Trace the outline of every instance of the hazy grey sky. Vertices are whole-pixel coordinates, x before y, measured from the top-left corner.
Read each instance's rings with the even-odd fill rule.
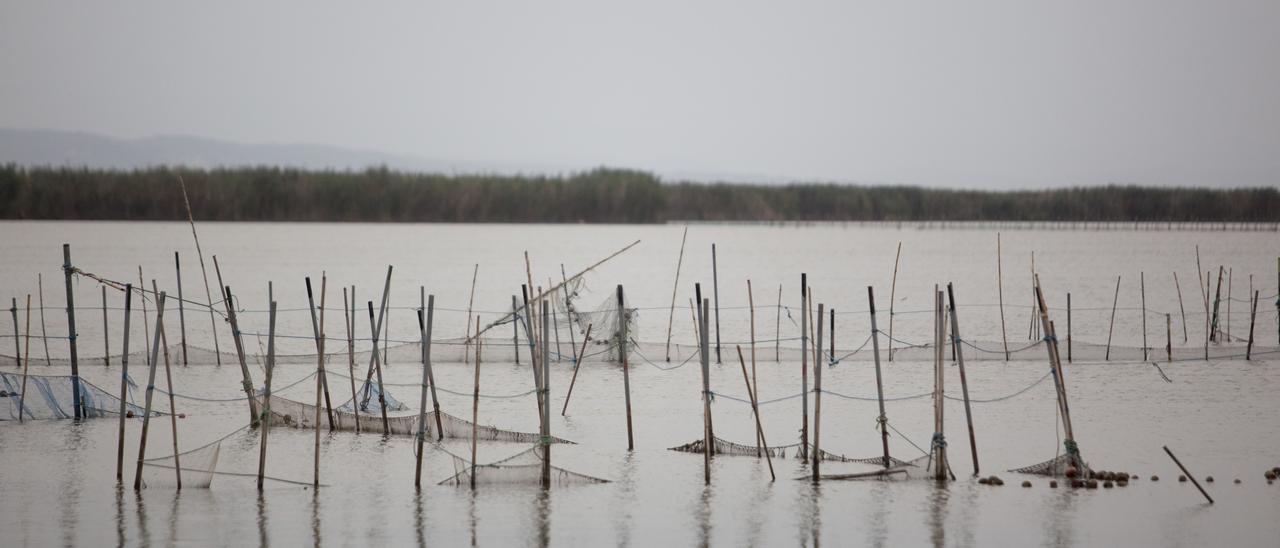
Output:
[[[608,165],[650,169],[671,177],[688,174],[995,188],[1122,183],[1234,186],[1280,184],[1280,1],[1260,1],[884,2],[603,1],[299,2],[34,2],[3,0],[0,19],[0,126],[88,131],[123,137],[186,133],[242,142],[319,143],[471,163],[568,168]]]

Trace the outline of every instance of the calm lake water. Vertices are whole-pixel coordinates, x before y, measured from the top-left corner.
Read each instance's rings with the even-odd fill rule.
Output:
[[[567,414],[552,413],[552,433],[577,443],[554,447],[554,465],[610,482],[542,489],[534,485],[484,485],[475,490],[435,484],[455,473],[451,456],[470,450],[463,439],[427,444],[423,490],[414,491],[412,439],[369,433],[321,433],[321,489],[271,481],[260,495],[252,478],[217,477],[209,489],[164,487],[159,469],[146,469],[153,484],[140,493],[115,485],[116,420],[0,422],[0,545],[373,545],[963,545],[1189,545],[1276,546],[1280,541],[1280,486],[1267,484],[1262,472],[1280,464],[1276,296],[1280,239],[1272,232],[1003,230],[1003,295],[997,283],[997,232],[978,228],[927,229],[847,225],[690,225],[673,314],[669,309],[684,226],[268,224],[200,224],[199,229],[212,286],[216,285],[211,255],[217,255],[224,282],[235,290],[245,333],[267,332],[268,281],[279,307],[280,353],[314,352],[303,277],[329,276],[327,332],[343,334],[340,286],[357,285],[358,331],[368,337],[367,301],[379,299],[387,265],[394,265],[388,337],[416,341],[419,285],[436,297],[435,339],[457,338],[464,330],[474,268],[479,265],[472,308],[486,324],[507,312],[527,277],[523,252],[528,251],[534,285],[547,285],[639,239],[640,244],[588,274],[579,308],[601,308],[621,283],[639,315],[630,372],[636,449],[627,452],[621,366],[588,361],[579,372]],[[798,481],[810,468],[791,456],[773,459],[774,483],[764,459],[717,456],[705,487],[701,455],[668,451],[703,435],[699,369],[685,349],[664,360],[669,316],[675,343],[693,342],[689,308],[696,281],[714,298],[711,245],[716,244],[723,363],[711,365],[716,435],[753,444],[754,425],[734,347],[751,339],[746,280],[753,283],[758,345],[756,368],[761,401],[762,425],[772,446],[796,443],[801,423],[798,397],[801,369],[795,361],[800,273],[807,273],[816,300],[836,309],[836,363],[824,365],[821,442],[827,451],[858,457],[879,455],[873,364],[868,339],[867,285],[875,286],[882,331],[893,292],[895,347],[930,342],[934,284],[954,283],[962,333],[975,346],[964,348],[981,472],[1003,477],[1002,488],[976,483],[961,402],[946,400],[946,432],[956,481]],[[165,290],[176,293],[173,252],[181,252],[184,297],[205,301],[199,263],[186,223],[0,222],[0,297],[37,300],[37,274],[43,275],[49,353],[55,361],[68,353],[61,243],[70,243],[75,266],[107,279],[137,282],[139,266]],[[1085,458],[1096,468],[1128,471],[1142,478],[1116,489],[1049,489],[1046,478],[1005,472],[1052,458],[1061,448],[1053,386],[1042,345],[1003,359],[1001,349],[1031,346],[1031,253],[1060,336],[1064,336],[1066,295],[1070,291],[1076,360],[1065,371],[1076,437]],[[883,362],[892,454],[905,459],[919,456],[933,429],[932,364],[918,351]],[[196,448],[245,426],[246,404],[179,398],[179,447]],[[272,428],[266,474],[307,483],[312,479],[313,431]],[[1220,317],[1232,340],[1210,345],[1213,356],[1243,354],[1249,331],[1249,284],[1260,293],[1253,357],[1203,359],[1205,331],[1204,271],[1212,271],[1211,293],[1217,293],[1218,266],[1224,266]],[[234,398],[241,386],[237,364],[175,366],[174,392],[211,400]],[[101,286],[82,276],[74,283],[81,357],[103,355]],[[473,365],[454,360],[436,366],[441,408],[470,418]],[[536,432],[535,399],[527,396],[481,399],[480,423]],[[521,365],[488,358],[481,369],[481,392],[516,396],[533,388],[526,357]],[[230,331],[220,319],[215,344],[208,314],[188,306],[184,319],[193,356],[231,348]],[[222,442],[218,471],[256,473],[259,433],[243,430]],[[421,366],[395,351],[385,371],[390,393],[416,408]],[[108,340],[115,355],[123,339],[122,294],[108,290]],[[168,417],[152,420],[147,457],[172,454]],[[560,410],[574,366],[568,358],[552,363],[552,406]],[[83,378],[110,391],[119,389],[119,366],[81,366]],[[0,369],[14,373],[11,315],[0,321]],[[1209,506],[1160,448],[1168,445],[1218,502]],[[273,384],[279,389],[312,373],[315,364],[279,365]],[[483,442],[479,461],[492,462],[528,448],[516,443]],[[44,346],[32,339],[32,375],[68,374],[67,366],[44,366]],[[129,422],[126,475],[131,477],[141,421]],[[283,389],[284,397],[311,402],[313,381]],[[827,462],[823,473],[872,471],[866,464]],[[948,358],[947,395],[960,395],[955,366]],[[140,314],[134,316],[131,350],[144,346]],[[170,344],[179,336],[171,307],[165,321]],[[143,385],[144,367],[133,362],[129,373]],[[260,361],[249,359],[254,381],[262,383]],[[902,253],[895,287],[891,288],[898,242]],[[260,339],[251,334],[245,344],[258,355]],[[1106,339],[1112,338],[1112,360],[1104,360]],[[328,366],[345,374],[346,358]],[[1144,330],[1151,361],[1142,360]]]

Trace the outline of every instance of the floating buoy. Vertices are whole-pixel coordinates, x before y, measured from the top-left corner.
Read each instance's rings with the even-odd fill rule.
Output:
[[[135,417],[135,413],[131,410],[130,410],[126,412],[126,417],[129,418],[133,418]]]
[[[1134,474],[1130,476],[1131,481],[1132,480],[1138,480],[1139,478],[1139,476],[1135,474]]]
[[[1076,478],[1079,474],[1078,469],[1074,466],[1068,466],[1065,470],[1065,476],[1068,478]]]
[[[1028,480],[1024,480],[1022,483],[1022,487],[1027,488],[1028,488],[1032,487],[1032,483]]]
[[[1207,476],[1205,480],[1208,483],[1213,483],[1214,481],[1214,480],[1213,476]]]
[[[1156,475],[1152,475],[1150,479],[1150,481],[1159,481],[1159,477]]]
[[[1234,481],[1235,484],[1240,484],[1242,483],[1240,479],[1236,478]]]
[[[1186,476],[1184,475],[1179,475],[1178,480],[1180,482],[1186,482],[1187,480]]]
[[[1116,483],[1117,486],[1122,487],[1126,487],[1128,484],[1128,480],[1124,479],[1119,479]]]
[[[1103,486],[1105,488],[1109,489],[1113,487],[1114,487],[1114,485],[1112,481],[1108,480],[1109,481],[1104,481]]]
[[[1072,488],[1083,488],[1085,485],[1085,481],[1078,479],[1073,479],[1070,484]]]
[[[1269,471],[1264,474],[1265,478],[1270,481],[1276,479],[1277,475],[1274,471]]]
[[[990,484],[989,483],[989,479],[985,477],[978,479],[978,483],[984,485]]]
[[[1086,488],[1091,489],[1096,489],[1098,486],[1098,481],[1095,479],[1091,479],[1086,482]]]
[[[1052,488],[1057,488],[1058,486],[1058,484],[1056,480],[1051,480],[1049,483],[1049,487]]]
[[[178,418],[183,419],[187,418],[186,417],[185,413],[179,413],[178,416]]]
[[[999,486],[1003,486],[1004,484],[1003,480],[997,476],[991,476],[989,480],[991,485]]]

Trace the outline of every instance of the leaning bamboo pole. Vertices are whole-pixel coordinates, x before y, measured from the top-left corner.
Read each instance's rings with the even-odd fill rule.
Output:
[[[423,451],[426,434],[426,415],[429,377],[428,372],[431,367],[430,351],[434,310],[434,295],[430,295],[427,303],[425,323],[423,311],[419,309],[417,314],[420,328],[420,337],[423,348],[423,368],[420,395],[420,402],[418,418],[418,428],[416,437],[415,466],[415,488],[420,489],[422,468]]]
[[[347,287],[343,289],[344,307],[344,327],[346,332],[349,370],[348,375],[352,400],[355,426],[355,433],[361,433],[359,406],[355,385],[354,328],[355,285],[351,285],[350,303],[348,303]]]
[[[1251,360],[1251,355],[1254,339],[1254,328],[1256,317],[1258,298],[1259,300],[1259,291],[1255,290],[1251,308],[1250,325],[1250,330],[1246,353],[1246,360]]]
[[[1115,295],[1113,299],[1113,307],[1111,313],[1111,317],[1109,325],[1108,338],[1106,349],[1105,359],[1109,361],[1114,325],[1115,315],[1118,302],[1118,294],[1120,286],[1121,277],[1117,275],[1117,279],[1115,291]]]
[[[567,407],[569,403],[576,380],[577,375],[581,365],[582,359],[577,359],[574,364],[574,368],[570,384],[567,391],[566,399],[562,408],[562,416],[564,416],[567,411]],[[588,323],[582,344],[582,348],[579,354],[580,356],[585,354],[585,348],[590,336],[593,324]]]
[[[1063,441],[1065,449],[1075,465],[1081,469],[1084,461],[1080,456],[1074,435],[1067,397],[1064,372],[1059,354],[1056,347],[1057,344],[1052,322],[1048,318],[1047,308],[1044,304],[1043,292],[1037,276],[1034,288],[1037,298],[1041,323],[1047,333],[1047,341],[1046,348],[1057,397],[1058,408],[1065,436]]]
[[[1187,323],[1185,309],[1178,279],[1176,271],[1174,271],[1173,275],[1175,283],[1175,288],[1177,292],[1182,321],[1182,326],[1184,334],[1184,343],[1188,342],[1189,338],[1187,330]]]
[[[14,368],[21,368],[23,364],[22,358],[23,354],[21,347],[21,340],[19,330],[18,310],[16,297],[11,298],[11,306],[10,310],[12,318],[14,333],[15,359]]]
[[[954,351],[957,363],[963,398],[974,472],[975,478],[979,473],[979,461],[976,446],[976,440],[968,390],[966,373],[963,356],[962,340],[958,323],[958,317],[952,284],[948,282],[947,287],[947,293],[950,306],[951,331]]]
[[[31,297],[28,293],[26,301],[26,318],[24,331],[25,335],[25,349],[23,353],[25,357],[23,362],[21,387],[19,396],[18,413],[18,420],[22,424],[25,401],[26,387],[30,361],[30,327],[31,305]]]
[[[896,296],[896,279],[899,267],[900,254],[902,245],[900,240],[897,245],[897,251],[895,255],[894,269],[891,281],[891,290],[889,312],[888,354],[888,361],[892,362],[894,354],[893,343],[893,336],[894,316]]]
[[[871,331],[876,380],[877,397],[879,412],[877,423],[880,429],[883,448],[883,464],[886,469],[892,467],[888,439],[888,425],[884,399],[883,384],[881,372],[879,341],[878,336],[879,332],[876,325],[875,304],[873,286],[867,286],[870,315]]]
[[[378,386],[378,400],[381,413],[384,435],[389,434],[389,423],[385,400],[385,395],[381,363],[378,347],[378,339],[383,327],[383,322],[385,318],[389,296],[389,290],[393,268],[389,264],[384,285],[384,290],[376,323],[374,321],[373,302],[368,300],[368,307],[373,346],[371,356],[370,371],[366,376],[366,386],[370,381],[369,377],[376,373]]]
[[[257,480],[257,487],[260,493],[263,489],[268,442],[268,436],[272,421],[270,405],[271,393],[271,385],[275,364],[275,332],[277,305],[276,301],[270,301],[269,308],[269,322],[267,356],[261,423],[261,436]]]
[[[562,272],[562,283],[560,289],[564,296],[565,311],[566,319],[568,326],[568,332],[570,340],[570,346],[573,361],[576,365],[579,359],[579,355],[577,352],[577,345],[574,333],[574,325],[573,308],[570,295],[568,291],[567,280],[563,263],[561,263],[560,268]],[[513,306],[515,303],[515,299],[513,295]],[[674,311],[674,299],[673,301],[673,309]],[[517,312],[513,309],[513,313]]]
[[[185,183],[179,174],[178,178],[181,188],[188,219],[192,232],[202,273],[208,306],[211,328],[213,334],[214,348],[216,359],[216,365],[221,366],[219,342],[217,334],[217,328],[207,273],[203,259],[203,255],[197,233],[190,204],[186,190]]]
[[[466,320],[468,326],[470,325],[473,314],[473,307],[476,284],[478,276],[478,263],[475,263],[473,270],[473,277],[471,283]],[[469,341],[465,341],[464,344],[464,363],[465,363],[468,355]]]
[[[681,244],[673,286],[667,333],[666,350],[666,361],[670,362],[670,348],[673,328],[674,310],[679,283],[679,277],[681,269],[683,256],[687,237],[688,227],[686,226],[683,231]]]
[[[1221,288],[1225,270],[1223,266],[1220,266],[1213,302],[1213,310],[1210,331],[1210,340],[1216,342],[1220,342],[1217,335],[1220,328],[1220,322],[1219,315],[1221,299]]]
[[[1010,357],[1008,346],[1003,303],[1002,263],[1002,254],[1000,234],[998,231],[997,236],[997,250],[998,298],[1000,315],[1002,339],[1004,347],[1005,359],[1007,362]]]
[[[180,325],[180,340],[182,352],[183,364],[185,366],[189,365],[188,352],[185,323],[185,301],[182,288],[182,281],[179,252],[174,251],[175,267],[175,276],[178,293],[178,306]],[[104,289],[104,327],[105,325],[105,286]]]
[[[156,329],[160,336],[162,342],[166,381],[169,403],[171,428],[174,457],[174,469],[176,476],[176,487],[179,491],[182,487],[180,457],[178,450],[177,414],[171,371],[171,358],[167,341],[167,332],[162,324],[156,323]],[[159,294],[156,280],[152,279],[153,294]]]
[[[51,366],[51,361],[48,349],[48,339],[44,313],[45,305],[44,307],[43,295],[42,274],[38,274],[38,286],[39,314],[41,329],[41,338],[43,343],[44,355],[46,366]]]
[[[166,293],[160,293],[156,302],[157,311],[156,324],[157,328],[154,336],[154,340],[150,352],[148,385],[147,383],[143,421],[135,472],[134,491],[142,490],[142,473],[145,457],[145,453],[155,386],[156,365],[159,358],[158,354],[161,346],[160,326],[162,325]]]
[[[627,348],[627,310],[625,306],[623,285],[618,284],[616,290],[620,329],[619,350],[623,370],[624,392],[628,447],[628,451],[634,451],[634,446],[632,417],[631,394],[629,376],[629,362]],[[544,362],[543,366],[545,370],[549,365]],[[544,406],[549,405],[549,400]]]
[[[473,491],[476,485],[477,455],[478,449],[477,438],[478,440],[478,414],[480,383],[480,375],[482,339],[476,336],[474,372],[473,407],[471,441],[471,463],[470,486]],[[476,326],[479,333],[479,318],[477,318]]]
[[[128,373],[128,363],[130,332],[129,326],[130,322],[132,297],[132,284],[128,283],[125,288],[124,333],[122,346],[121,367],[121,377],[120,408],[118,422],[118,438],[116,480],[118,484],[122,484],[123,478],[124,443],[126,424],[129,380]],[[25,395],[25,375],[24,377],[24,397]]]
[[[822,385],[822,373],[823,367],[822,360],[814,359],[814,409],[813,430],[812,479],[816,484],[820,479],[821,450],[820,445],[820,429]],[[824,304],[819,303],[817,307],[818,313],[817,337],[815,341],[815,348],[821,350],[823,334],[823,325],[821,321],[824,310]]]
[[[431,359],[431,344],[433,332],[433,319],[434,295],[425,298],[425,287],[420,285],[420,312],[425,308],[427,312],[427,322],[425,335],[422,344],[422,360],[424,364],[426,379],[429,386],[438,440],[443,440],[443,428],[439,402]],[[421,331],[422,327],[421,317],[419,321]]]
[[[752,408],[753,415],[755,419],[757,444],[757,457],[759,458],[762,452],[766,459],[769,469],[771,477],[771,481],[776,481],[776,476],[772,465],[770,453],[766,450],[767,446],[760,416],[756,390],[753,387],[753,379],[749,379],[747,375],[746,366],[741,347],[737,344],[737,350],[741,367]]]
[[[78,332],[76,328],[74,303],[72,285],[73,269],[70,256],[70,244],[63,244],[64,267],[64,277],[66,293],[66,308],[68,323],[69,354],[72,380],[74,417],[78,419],[83,418],[83,401],[81,397],[80,380],[78,364],[77,339]]]

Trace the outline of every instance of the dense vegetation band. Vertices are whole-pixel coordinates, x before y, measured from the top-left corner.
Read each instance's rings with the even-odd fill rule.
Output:
[[[314,171],[267,167],[214,169],[154,168],[126,171],[57,167],[0,166],[0,219],[156,220],[186,220],[178,175],[185,183],[195,217],[200,220],[237,221],[424,222],[534,222],[657,223],[672,221],[1023,221],[1280,222],[1280,191],[1273,187],[1220,189],[1119,186],[1079,187],[1030,191],[987,191],[813,183],[778,185],[666,182],[647,172],[604,168],[565,176],[419,174],[376,168],[359,171]]]

